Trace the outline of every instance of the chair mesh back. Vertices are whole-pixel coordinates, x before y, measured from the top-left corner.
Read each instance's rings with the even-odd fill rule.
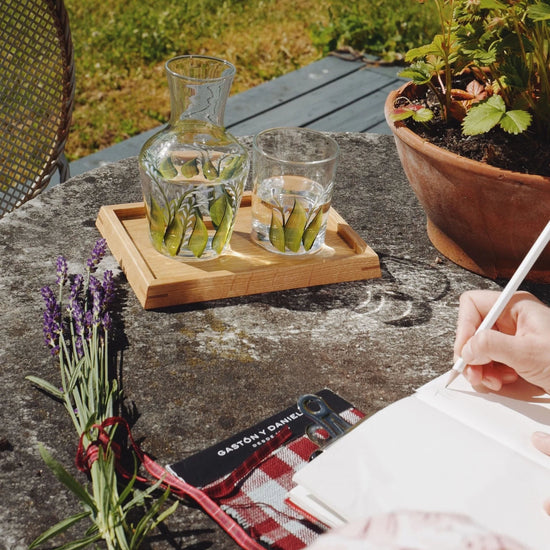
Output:
[[[0,0],[0,217],[36,195],[47,185],[59,162],[64,157],[63,152],[69,129],[74,93],[74,71],[72,45],[67,13],[61,0]]]

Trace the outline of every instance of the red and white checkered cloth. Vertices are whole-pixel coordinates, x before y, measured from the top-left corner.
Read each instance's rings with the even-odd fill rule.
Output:
[[[239,468],[241,475],[232,474],[214,482],[203,489],[226,513],[235,519],[252,537],[273,550],[299,550],[313,543],[316,538],[327,529],[323,525],[306,518],[285,502],[288,493],[295,485],[292,481],[293,474],[308,463],[311,455],[319,448],[305,435],[273,450],[260,464],[253,468]],[[341,413],[341,416],[351,424],[357,423],[363,416],[361,412],[351,408]]]

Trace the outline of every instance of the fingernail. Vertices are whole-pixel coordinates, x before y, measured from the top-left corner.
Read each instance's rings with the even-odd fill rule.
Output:
[[[516,373],[512,372],[506,372],[502,374],[502,379],[503,383],[508,383],[516,381],[518,377]]]
[[[541,441],[549,441],[550,439],[550,434],[544,432],[538,431],[537,431],[532,434],[532,437],[537,439]]]

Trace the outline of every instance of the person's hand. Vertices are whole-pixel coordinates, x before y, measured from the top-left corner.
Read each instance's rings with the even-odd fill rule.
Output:
[[[461,356],[467,365],[464,374],[473,386],[482,385],[494,391],[500,390],[502,385],[515,382],[519,376],[550,393],[550,309],[530,293],[518,292],[514,295],[493,328],[475,333],[480,324],[498,298],[499,292],[483,290],[466,292],[461,296],[454,350],[456,359]]]

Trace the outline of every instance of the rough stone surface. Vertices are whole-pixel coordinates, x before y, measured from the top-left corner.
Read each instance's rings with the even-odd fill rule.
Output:
[[[440,256],[427,240],[424,216],[403,175],[391,137],[365,134],[336,134],[343,151],[333,205],[381,257],[382,279],[250,296],[154,311],[143,310],[113,258],[109,256],[104,267],[115,269],[120,290],[118,330],[122,378],[127,404],[134,408],[134,436],[150,454],[164,464],[174,462],[240,430],[292,403],[299,396],[328,386],[369,414],[412,392],[417,387],[450,368],[459,293],[472,288],[499,288],[498,284],[465,271]],[[0,428],[0,549],[21,549],[48,527],[79,509],[75,499],[61,486],[41,460],[36,446],[41,442],[81,480],[73,465],[78,438],[62,406],[38,391],[23,378],[31,373],[57,382],[57,371],[43,343],[40,287],[54,283],[56,256],[65,255],[72,271],[80,271],[99,235],[94,223],[101,205],[142,200],[135,157],[86,173],[48,191],[0,220],[0,342],[0,389],[2,417]],[[150,547],[188,549],[235,548],[235,544],[202,512],[183,504],[150,541]],[[530,289],[547,302],[550,295],[547,287],[531,285]]]

